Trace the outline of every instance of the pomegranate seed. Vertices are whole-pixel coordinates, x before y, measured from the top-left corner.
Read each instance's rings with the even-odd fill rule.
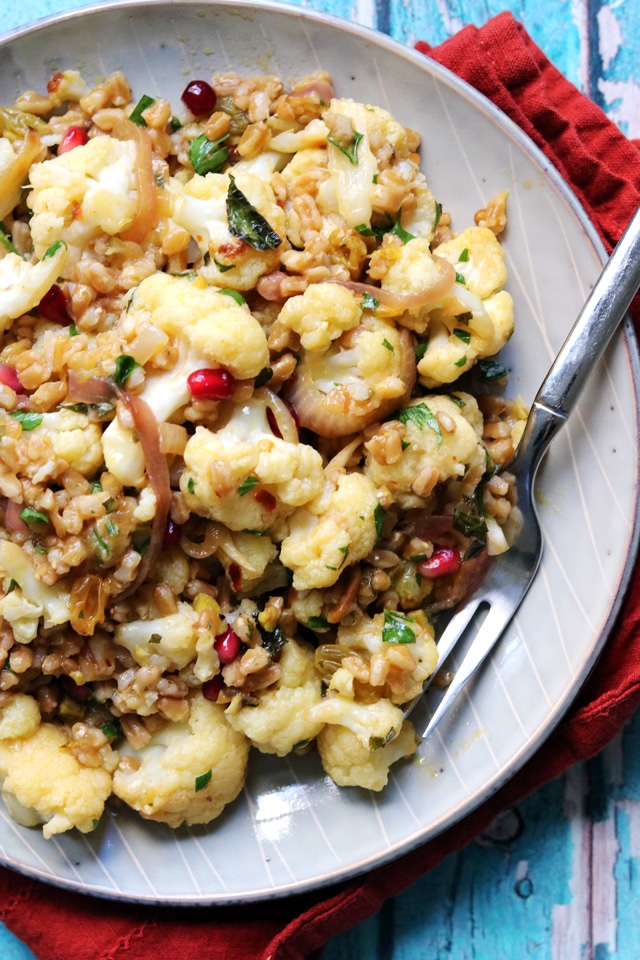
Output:
[[[176,545],[181,541],[182,529],[181,525],[176,523],[168,516],[163,537],[163,548],[169,548]]]
[[[226,631],[215,640],[214,647],[221,663],[227,664],[236,659],[240,652],[241,643],[240,639],[230,626]]]
[[[447,547],[440,547],[435,549],[431,557],[418,563],[417,569],[420,576],[426,579],[432,579],[454,573],[459,569],[462,561],[461,553],[457,548]]]
[[[203,80],[193,80],[187,85],[182,94],[181,98],[186,107],[196,116],[201,116],[205,114],[212,113],[215,108],[217,99],[216,94],[210,84]]]
[[[18,377],[16,370],[12,367],[4,363],[0,363],[0,383],[8,387],[9,387],[17,393],[23,393],[24,389]]]
[[[190,374],[187,381],[192,395],[195,399],[216,400],[223,400],[230,399],[235,389],[235,377],[224,368],[209,369],[205,368],[197,370]]]
[[[224,682],[222,676],[219,674],[202,684],[202,693],[205,699],[216,702],[219,695],[224,687]]]
[[[61,155],[74,149],[79,146],[85,145],[88,141],[88,134],[84,128],[76,125],[71,125],[66,131],[58,147],[57,155]]]
[[[268,512],[272,512],[276,509],[277,501],[273,494],[265,490],[259,490],[254,494],[254,498],[258,504],[265,508]]]
[[[38,305],[38,311],[46,320],[63,325],[68,325],[71,319],[69,315],[67,298],[60,286],[54,283],[44,296]]]

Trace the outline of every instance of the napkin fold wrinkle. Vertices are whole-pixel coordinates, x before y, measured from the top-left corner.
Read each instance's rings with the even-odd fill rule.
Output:
[[[216,908],[169,908],[97,899],[54,887],[0,867],[0,919],[43,960],[154,960],[157,956],[185,960],[318,960],[327,940],[375,913],[386,899],[400,892],[487,828],[500,813],[573,764],[593,756],[615,737],[640,703],[640,572],[634,571],[623,604],[601,657],[572,707],[537,753],[501,788],[472,813],[439,836],[402,857],[359,878],[308,894],[268,902]],[[576,194],[610,252],[640,202],[640,143],[629,141],[594,103],[578,91],[551,63],[509,12],[498,15],[481,28],[468,27],[435,49],[419,41],[415,47],[468,82],[513,120],[536,144]],[[640,332],[640,303],[637,297],[630,311]],[[167,850],[167,870],[171,870],[171,850]]]

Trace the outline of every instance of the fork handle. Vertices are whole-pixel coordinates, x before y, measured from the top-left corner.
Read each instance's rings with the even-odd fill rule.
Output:
[[[571,413],[586,382],[624,316],[640,284],[640,208],[638,208],[603,269],[558,355],[541,386],[535,400],[536,404],[565,419]]]

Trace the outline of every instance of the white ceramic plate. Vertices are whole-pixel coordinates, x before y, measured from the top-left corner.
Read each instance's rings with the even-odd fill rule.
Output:
[[[513,774],[549,734],[596,661],[617,610],[635,552],[637,457],[637,350],[629,329],[606,354],[569,425],[555,442],[539,477],[540,511],[547,544],[540,572],[513,623],[468,697],[410,763],[396,768],[388,788],[378,796],[359,789],[339,789],[323,773],[315,755],[282,760],[254,753],[244,794],[211,827],[169,831],[114,806],[93,836],[67,835],[45,842],[38,832],[14,825],[0,803],[0,856],[7,865],[50,882],[102,896],[186,905],[237,902],[301,892],[367,870],[429,839],[476,806]],[[332,74],[337,94],[381,105],[422,134],[424,167],[435,196],[452,212],[454,229],[471,225],[474,212],[499,190],[510,189],[506,250],[517,324],[515,336],[503,354],[513,371],[508,390],[530,402],[600,269],[601,247],[575,199],[515,125],[464,84],[417,53],[367,29],[295,8],[236,3],[143,3],[111,3],[53,19],[9,36],[0,48],[0,103],[10,103],[23,88],[43,89],[53,70],[78,67],[89,81],[121,68],[133,84],[134,95],[163,95],[176,103],[187,80],[223,70],[279,74],[287,81],[322,67]]]

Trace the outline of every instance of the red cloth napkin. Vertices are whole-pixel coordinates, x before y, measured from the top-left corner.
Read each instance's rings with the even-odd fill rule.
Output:
[[[640,702],[640,573],[635,573],[624,605],[601,660],[571,710],[540,750],[508,784],[470,815],[442,835],[391,864],[335,888],[300,897],[233,908],[165,909],[103,901],[58,890],[0,868],[0,918],[43,960],[147,960],[171,955],[172,960],[297,960],[312,957],[333,936],[376,912],[387,898],[399,892],[484,830],[498,813],[574,763],[594,755],[613,738]],[[576,193],[609,249],[615,244],[640,201],[640,159],[637,146],[628,141],[594,104],[578,92],[553,66],[509,13],[502,13],[480,29],[468,27],[436,49],[417,43],[418,48],[468,81],[511,117],[542,149]],[[634,317],[640,329],[640,307],[636,299]]]

